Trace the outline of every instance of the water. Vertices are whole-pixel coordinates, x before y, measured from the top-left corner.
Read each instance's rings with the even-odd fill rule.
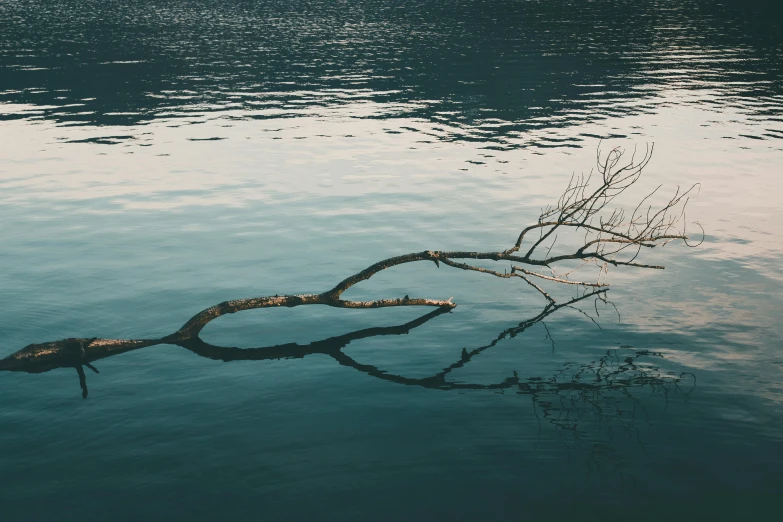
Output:
[[[699,520],[769,518],[780,509],[782,456],[783,234],[778,224],[783,183],[783,39],[778,16],[750,2],[692,0],[647,2],[377,1],[93,2],[5,0],[0,6],[0,357],[31,344],[71,337],[148,338],[168,335],[201,309],[224,300],[270,294],[320,292],[383,257],[426,249],[502,250],[558,196],[573,172],[590,170],[598,147],[656,145],[639,191],[703,184],[687,215],[705,227],[706,241],[696,250],[673,244],[644,254],[647,261],[667,265],[665,272],[612,270],[611,307],[582,306],[597,322],[566,308],[497,343],[436,382],[429,378],[543,309],[543,300],[520,284],[424,263],[395,267],[350,290],[348,298],[455,296],[456,310],[411,327],[313,345],[307,357],[220,362],[165,344],[98,361],[99,376],[88,371],[89,398],[83,400],[74,369],[0,376],[1,520],[309,520],[555,520],[658,519],[662,516]],[[424,313],[416,309],[350,310],[301,308],[244,312],[213,321],[201,336],[213,345],[251,347],[317,341],[369,328],[403,325]],[[516,371],[519,383],[499,389]],[[552,289],[566,300],[571,289]]]

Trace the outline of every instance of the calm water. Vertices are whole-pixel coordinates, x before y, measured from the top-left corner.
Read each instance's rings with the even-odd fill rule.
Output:
[[[394,268],[350,290],[350,297],[454,296],[458,308],[409,328],[378,330],[381,335],[316,344],[322,351],[302,358],[220,362],[174,346],[158,346],[99,361],[84,401],[75,370],[0,374],[0,502],[3,521],[96,520],[661,520],[775,520],[783,484],[783,230],[780,226],[783,164],[783,33],[779,17],[748,2],[699,0],[615,1],[146,1],[4,0],[0,13],[0,358],[32,343],[75,337],[141,338],[168,335],[196,312],[221,300],[269,294],[319,292],[383,257],[422,249],[502,249],[556,197],[573,173],[591,168],[600,137],[604,147],[655,143],[655,154],[639,190],[702,183],[702,191],[688,211],[708,232],[699,249],[671,245],[645,258],[668,266],[662,273],[616,270],[610,273],[612,308],[585,306],[598,324],[573,309],[563,309],[498,342],[438,382],[428,378],[460,360],[462,352],[491,344],[503,331],[539,314],[543,301],[520,285],[425,263]],[[369,328],[404,325],[424,312],[410,309],[355,311],[305,307],[237,313],[209,324],[202,337],[215,345],[247,347],[313,342]],[[500,391],[480,388],[510,379],[516,371],[521,384]]]

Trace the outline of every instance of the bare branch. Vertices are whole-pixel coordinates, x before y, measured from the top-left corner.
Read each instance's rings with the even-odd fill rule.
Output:
[[[529,271],[520,267],[512,267],[512,270],[516,272],[522,272],[528,275],[534,276],[543,279],[556,282],[558,283],[576,285],[592,287],[607,287],[607,284],[595,283],[589,283],[578,281],[572,281],[562,278],[545,276],[545,275]]]
[[[418,261],[432,261],[439,268],[441,262],[452,268],[483,273],[504,279],[520,278],[548,301],[547,308],[567,306],[570,302],[559,305],[546,289],[531,281],[534,277],[548,283],[571,285],[597,289],[580,297],[595,295],[605,301],[601,293],[607,285],[600,280],[611,266],[658,269],[665,267],[635,261],[643,250],[681,240],[688,246],[697,246],[704,238],[704,230],[701,226],[702,237],[698,244],[690,244],[685,222],[685,209],[690,199],[698,193],[698,184],[683,191],[678,189],[668,201],[656,208],[650,202],[659,191],[659,186],[646,195],[628,215],[621,206],[611,207],[612,202],[637,182],[652,156],[653,146],[647,146],[638,160],[635,148],[628,160],[623,149],[614,147],[606,155],[597,150],[596,169],[587,174],[572,175],[556,205],[544,208],[535,223],[524,228],[510,249],[494,252],[424,250],[382,260],[344,279],[326,292],[315,294],[266,296],[226,301],[197,313],[175,332],[160,339],[124,340],[77,338],[28,346],[0,362],[0,369],[47,368],[78,364],[79,368],[90,361],[142,347],[168,342],[180,343],[197,338],[207,324],[222,316],[252,309],[322,305],[339,308],[376,308],[410,306],[426,306],[448,311],[457,305],[450,299],[390,297],[367,301],[343,300],[341,295],[355,285],[389,268]],[[599,278],[594,282],[569,280],[572,270],[558,275],[553,266],[569,260],[597,266]],[[500,261],[514,263],[509,271],[498,271],[463,262],[465,260]],[[558,240],[571,234],[580,238],[579,246],[568,252],[553,252]],[[518,253],[528,233],[537,230],[539,234],[523,256]],[[552,272],[551,277],[518,266],[549,267]],[[569,244],[566,238],[560,245]]]

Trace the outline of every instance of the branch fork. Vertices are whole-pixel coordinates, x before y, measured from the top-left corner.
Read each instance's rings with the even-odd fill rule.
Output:
[[[378,262],[346,278],[324,293],[268,296],[226,301],[197,313],[175,332],[158,340],[74,339],[31,345],[0,361],[0,370],[17,370],[30,367],[45,368],[76,365],[83,376],[82,365],[98,358],[164,342],[179,344],[196,339],[207,324],[221,316],[251,309],[313,305],[360,309],[412,306],[434,307],[445,311],[457,307],[452,299],[434,299],[409,296],[362,301],[344,300],[341,295],[348,289],[382,271],[399,265],[421,261],[430,261],[457,269],[477,272],[505,279],[521,279],[547,300],[547,307],[555,306],[556,300],[539,283],[583,286],[586,296],[591,292],[603,293],[608,285],[600,280],[607,272],[610,265],[663,270],[661,265],[644,264],[636,261],[642,250],[664,245],[679,239],[689,246],[698,246],[704,237],[697,243],[692,243],[686,229],[685,212],[688,202],[698,191],[698,184],[683,191],[679,189],[662,206],[654,207],[649,201],[660,187],[645,196],[629,215],[622,207],[611,206],[616,199],[637,182],[652,156],[653,146],[647,146],[638,161],[636,148],[627,160],[623,149],[615,148],[604,154],[598,149],[595,169],[588,174],[574,175],[555,205],[543,209],[535,223],[521,230],[514,245],[505,250],[491,252],[428,250],[392,257]],[[575,269],[557,274],[557,267],[568,261],[579,261],[581,266],[592,264],[598,267],[598,278],[594,281],[572,280],[568,277]],[[580,234],[580,247],[556,250],[559,237]],[[510,268],[502,272],[476,265],[475,261],[509,262]],[[519,253],[528,236],[533,236],[524,254]],[[534,271],[549,268],[551,276]]]

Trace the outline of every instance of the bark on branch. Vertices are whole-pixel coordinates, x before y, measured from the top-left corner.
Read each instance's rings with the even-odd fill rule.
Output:
[[[175,332],[160,339],[148,340],[115,340],[92,338],[77,338],[31,345],[0,361],[0,370],[45,371],[77,361],[90,361],[146,346],[164,343],[180,344],[196,339],[207,324],[224,315],[252,309],[320,305],[342,308],[377,308],[407,306],[435,307],[444,311],[456,307],[451,299],[435,299],[419,297],[391,297],[368,301],[343,300],[341,295],[350,288],[384,270],[407,263],[430,261],[440,268],[440,263],[455,269],[479,272],[503,279],[520,279],[546,299],[549,306],[558,306],[556,299],[533,279],[542,284],[576,285],[597,291],[608,285],[601,279],[610,266],[661,269],[665,267],[636,261],[642,250],[664,245],[678,239],[691,247],[685,224],[685,209],[690,198],[697,193],[698,184],[684,191],[679,189],[659,206],[649,203],[660,187],[648,193],[629,214],[620,206],[613,206],[614,201],[637,182],[651,158],[653,147],[648,145],[638,160],[636,149],[628,157],[623,149],[615,148],[603,155],[599,146],[596,168],[587,175],[573,176],[555,205],[543,209],[536,223],[523,228],[512,247],[505,250],[484,252],[427,250],[393,257],[378,262],[346,278],[325,292],[314,294],[265,296],[227,301],[199,312]],[[596,281],[574,280],[569,277],[574,270],[558,272],[556,268],[569,260],[596,265],[599,269]],[[579,233],[578,246],[552,254],[561,233]],[[509,267],[501,271],[478,266],[475,261],[507,262]],[[535,269],[549,269],[546,275]],[[529,244],[521,255],[526,240]],[[79,363],[80,377],[84,377]]]

